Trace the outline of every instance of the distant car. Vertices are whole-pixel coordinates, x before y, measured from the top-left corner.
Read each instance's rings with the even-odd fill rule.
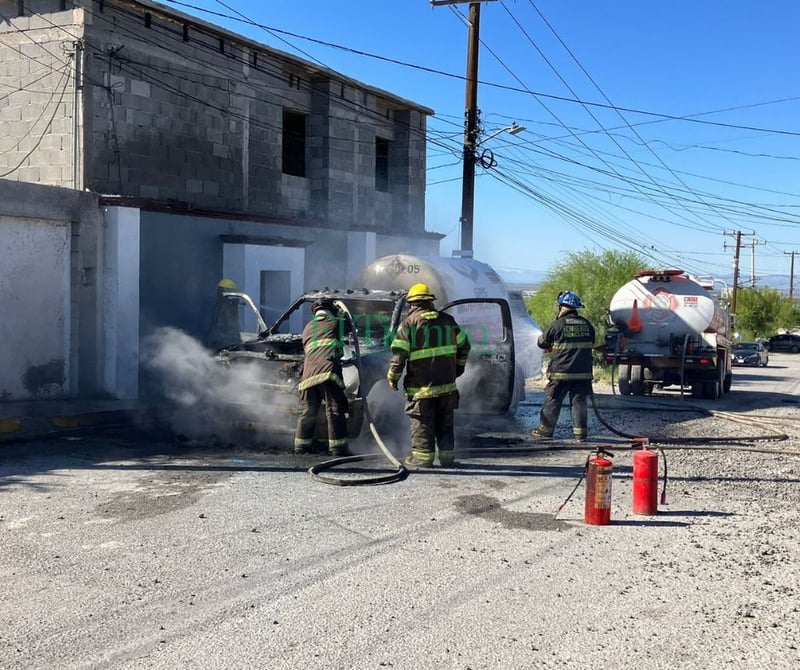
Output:
[[[766,367],[769,362],[769,356],[767,350],[761,342],[738,342],[735,346],[732,352],[733,360],[733,365],[742,366],[747,366]]]
[[[781,352],[796,353],[800,352],[800,335],[791,333],[785,333],[769,337],[767,348],[771,352]]]

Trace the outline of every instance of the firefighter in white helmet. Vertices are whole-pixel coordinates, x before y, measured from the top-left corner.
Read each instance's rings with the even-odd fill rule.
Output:
[[[455,465],[454,412],[458,405],[459,397],[455,379],[464,372],[470,348],[469,338],[451,315],[435,310],[434,297],[427,285],[419,283],[411,287],[406,297],[410,308],[407,316],[399,327],[391,344],[392,357],[387,376],[390,387],[396,391],[405,367],[404,391],[407,399],[405,412],[410,417],[411,435],[411,453],[405,460],[406,466],[414,468],[428,468],[433,466],[437,446],[440,466],[451,467]]]
[[[573,434],[577,442],[586,442],[588,417],[587,400],[592,392],[593,364],[593,353],[595,330],[589,321],[577,313],[577,309],[584,307],[577,295],[571,291],[563,291],[557,296],[558,316],[538,338],[538,346],[552,353],[547,373],[548,380],[538,426],[530,432],[533,437],[544,441],[552,439],[564,399],[569,393]]]

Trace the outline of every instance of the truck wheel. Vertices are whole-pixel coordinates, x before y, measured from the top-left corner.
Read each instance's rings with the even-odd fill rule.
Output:
[[[701,382],[691,382],[691,396],[694,398],[701,398],[705,397],[705,384]]]
[[[620,395],[631,395],[631,386],[630,382],[631,366],[627,364],[618,366],[618,384]]]
[[[732,375],[733,374],[729,373],[725,375],[723,383],[723,392],[726,393],[730,392],[732,385]]]
[[[796,345],[794,345],[790,348],[790,352],[795,354],[799,352],[800,350],[800,348]]]
[[[637,396],[641,396],[645,394],[645,385],[643,379],[643,369],[641,365],[632,365],[630,368],[630,393]]]
[[[717,400],[721,398],[723,394],[723,388],[724,384],[723,380],[724,372],[724,368],[720,367],[719,368],[716,381],[704,383],[704,396],[713,400]]]

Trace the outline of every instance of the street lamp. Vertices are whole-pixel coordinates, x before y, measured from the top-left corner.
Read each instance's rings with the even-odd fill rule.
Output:
[[[496,131],[477,142],[476,146],[482,144],[487,141],[501,134],[506,132],[512,135],[516,135],[526,130],[526,127],[518,125],[515,121],[510,126],[500,129]]]

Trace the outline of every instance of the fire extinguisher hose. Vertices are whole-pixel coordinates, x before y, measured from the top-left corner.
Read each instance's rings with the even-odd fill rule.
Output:
[[[556,518],[572,497],[580,486],[588,471],[589,463],[592,453],[587,455],[584,467],[578,480],[574,487],[564,501],[559,506],[553,514],[553,518]]]

